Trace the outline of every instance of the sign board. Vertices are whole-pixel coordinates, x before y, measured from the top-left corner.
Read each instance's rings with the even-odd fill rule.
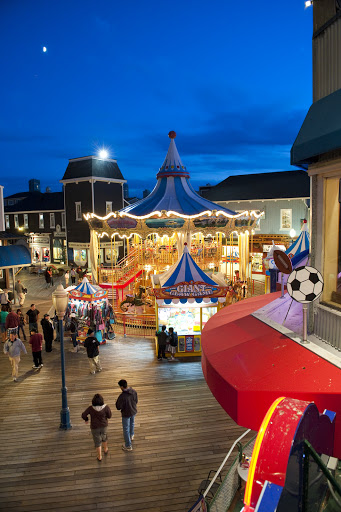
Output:
[[[270,252],[271,248],[272,250],[273,245],[263,245],[263,252],[266,253]],[[286,251],[286,247],[283,245],[277,245],[281,250],[285,252]]]
[[[185,348],[186,352],[193,352],[194,348],[194,336],[192,335],[186,335],[185,338]]]
[[[303,304],[307,304],[317,299],[322,293],[324,284],[322,275],[318,270],[313,267],[303,266],[295,269],[289,276],[287,282],[287,290],[290,296],[296,301]]]
[[[191,281],[189,282],[184,282],[178,283],[172,286],[163,288],[157,288],[153,289],[154,294],[157,299],[182,298],[192,298],[215,297],[226,296],[226,287],[222,287],[218,285],[212,285],[202,282],[197,282]]]
[[[292,264],[290,259],[288,255],[284,252],[279,250],[275,250],[273,254],[273,258],[276,265],[279,271],[285,274],[290,274],[292,271]]]
[[[58,237],[66,237],[66,232],[64,231],[55,231],[53,234],[53,235],[55,238]]]
[[[76,249],[82,250],[83,249],[89,249],[90,247],[90,243],[77,243],[69,242],[68,246],[71,248]]]
[[[28,237],[28,243],[32,245],[38,245],[49,246],[50,244],[50,240],[49,236],[37,236],[33,235],[33,236]]]
[[[111,249],[111,245],[114,250],[115,247],[122,247],[123,245],[123,241],[118,241],[114,242],[113,240],[112,245],[111,242],[103,242],[105,243],[100,242],[99,247],[102,248]]]

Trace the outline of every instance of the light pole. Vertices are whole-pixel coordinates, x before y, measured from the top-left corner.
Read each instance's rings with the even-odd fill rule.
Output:
[[[65,383],[65,367],[64,348],[63,325],[63,320],[68,303],[68,291],[67,293],[60,283],[52,294],[52,299],[54,308],[55,308],[59,323],[60,344],[61,356],[62,389],[61,387],[62,395],[62,403],[60,428],[66,430],[72,428],[70,420],[70,415],[68,406],[67,401],[67,389]]]

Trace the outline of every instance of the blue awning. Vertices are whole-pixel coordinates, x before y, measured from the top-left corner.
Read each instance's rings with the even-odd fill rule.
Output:
[[[0,269],[12,268],[15,267],[28,266],[32,264],[30,251],[23,245],[11,245],[9,246],[0,246]]]
[[[306,165],[312,163],[317,160],[318,156],[341,148],[341,88],[335,92],[319,100],[312,104],[309,110],[293,145],[291,149],[291,165]]]

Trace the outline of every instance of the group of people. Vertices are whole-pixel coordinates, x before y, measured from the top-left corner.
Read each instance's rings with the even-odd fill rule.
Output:
[[[92,400],[92,404],[82,413],[82,417],[87,425],[90,415],[90,426],[97,454],[97,461],[102,462],[102,447],[104,455],[107,455],[109,450],[107,433],[108,421],[112,416],[111,408],[105,403],[102,395],[96,393]],[[116,404],[116,409],[121,411],[124,443],[121,448],[125,451],[133,451],[132,442],[134,439],[135,415],[137,414],[137,408],[138,398],[137,393],[132,387],[128,387],[128,383],[125,379],[121,379],[118,384],[122,392],[117,399]]]
[[[167,359],[174,362],[175,358],[174,356],[176,352],[178,344],[178,337],[176,331],[175,333],[173,327],[169,327],[168,333],[167,330],[166,325],[163,325],[160,330],[156,333],[158,342],[158,354],[157,358],[160,362],[163,359]],[[166,351],[170,352],[170,357],[168,358],[166,356]]]

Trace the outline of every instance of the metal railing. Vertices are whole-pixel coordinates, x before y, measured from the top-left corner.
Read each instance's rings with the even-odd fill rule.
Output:
[[[334,310],[323,305],[319,304],[315,310],[314,319],[314,331],[315,335],[323,341],[330,345],[338,350],[341,350],[341,312]]]
[[[122,313],[115,313],[115,321],[114,328],[115,334],[126,336],[145,337],[149,337],[153,338],[155,336],[156,328],[156,324],[155,315],[129,315]]]

